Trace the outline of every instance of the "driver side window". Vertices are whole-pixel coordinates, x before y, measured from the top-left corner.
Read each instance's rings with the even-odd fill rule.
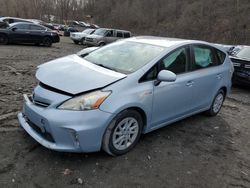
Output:
[[[187,72],[190,60],[190,53],[189,48],[188,46],[177,49],[169,54],[158,63],[153,66],[139,81],[139,82],[143,82],[147,81],[154,80],[157,78],[158,73],[162,70],[168,70],[174,72],[175,74],[179,74]]]
[[[109,30],[106,34],[106,37],[112,37],[113,35],[113,30]]]
[[[17,29],[15,30],[29,30],[29,25],[25,24],[19,24],[12,27],[15,28]]]
[[[167,70],[171,71],[176,74],[186,73],[189,59],[189,54],[188,47],[182,47],[184,48],[177,49],[177,50],[173,52],[161,61],[159,65],[159,71],[163,70]]]

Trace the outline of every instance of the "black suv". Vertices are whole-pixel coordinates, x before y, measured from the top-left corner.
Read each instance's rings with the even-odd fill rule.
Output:
[[[234,67],[233,82],[235,84],[242,84],[250,86],[250,46],[242,46],[239,51],[233,54],[230,58],[233,63]]]
[[[37,45],[42,44],[48,47],[50,47],[52,44],[60,41],[60,38],[56,31],[51,31],[50,29],[40,25],[31,23],[24,23],[21,22],[17,23],[9,24],[9,27],[8,27],[4,29],[0,29],[0,44],[17,43],[32,43]]]

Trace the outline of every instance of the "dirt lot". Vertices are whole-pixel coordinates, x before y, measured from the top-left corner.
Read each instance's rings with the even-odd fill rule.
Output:
[[[35,76],[36,66],[47,61],[79,51],[83,47],[72,43],[68,38],[62,38],[60,43],[55,45],[51,48],[32,46],[14,45],[0,46],[0,187],[74,187],[172,187],[214,187],[222,188],[233,187],[250,187],[250,89],[244,88],[233,88],[232,93],[225,102],[222,110],[217,117],[207,117],[201,114],[189,118],[143,136],[138,145],[128,154],[114,158],[107,155],[103,152],[84,154],[60,153],[48,150],[37,143],[20,128],[15,114],[22,109],[22,94],[31,92],[36,83]]]

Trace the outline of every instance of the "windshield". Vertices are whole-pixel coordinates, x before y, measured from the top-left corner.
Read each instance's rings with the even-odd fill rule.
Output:
[[[126,74],[131,73],[139,69],[148,63],[160,54],[165,48],[163,47],[153,45],[134,42],[124,41],[119,41],[106,46],[99,49],[95,51],[84,57],[84,59],[85,59],[90,62],[112,70]]]
[[[104,36],[107,31],[106,29],[97,29],[93,34],[97,35]]]
[[[250,47],[245,47],[241,49],[236,55],[236,57],[242,58],[245,59],[249,59],[250,61]]]
[[[92,34],[90,33],[94,30],[92,29],[87,29],[81,32],[88,34]]]

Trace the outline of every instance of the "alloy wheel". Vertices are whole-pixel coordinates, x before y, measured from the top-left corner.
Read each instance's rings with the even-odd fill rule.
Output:
[[[126,117],[128,118],[124,118],[117,126],[114,131],[112,139],[112,143],[115,149],[120,150],[124,150],[126,149],[134,143],[139,133],[139,124],[137,120],[135,118],[131,117]]]

